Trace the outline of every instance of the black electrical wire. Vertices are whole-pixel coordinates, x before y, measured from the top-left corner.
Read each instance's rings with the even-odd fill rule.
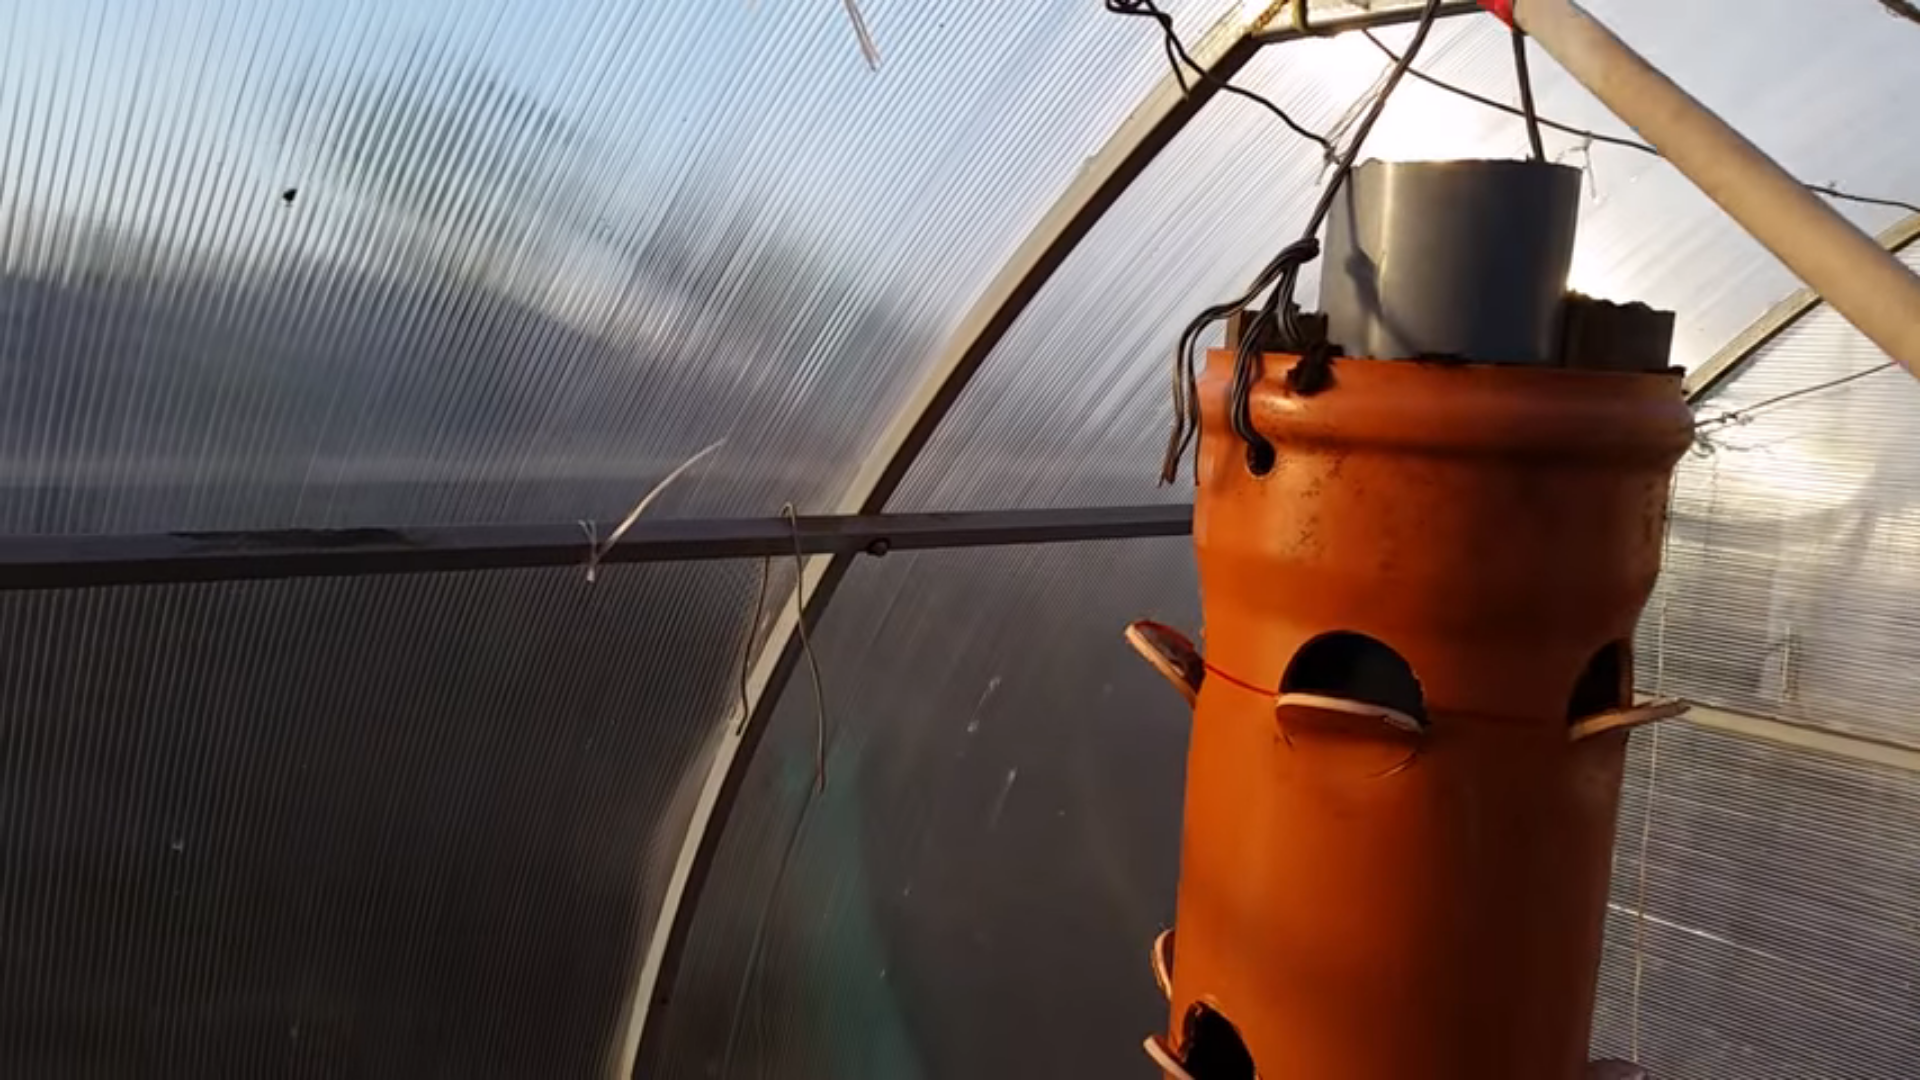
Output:
[[[1146,18],[1156,22],[1163,36],[1163,46],[1168,62],[1183,93],[1190,91],[1187,75],[1189,69],[1203,81],[1221,91],[1250,101],[1264,108],[1299,136],[1317,144],[1325,157],[1331,159],[1334,153],[1330,140],[1325,136],[1306,127],[1268,98],[1213,75],[1207,68],[1194,60],[1177,34],[1172,17],[1158,7],[1154,0],[1105,0],[1105,9],[1113,14]]]
[[[1177,345],[1173,377],[1174,423],[1163,465],[1161,483],[1172,483],[1177,476],[1179,463],[1198,431],[1200,420],[1197,392],[1196,350],[1200,336],[1212,325],[1245,308],[1276,282],[1299,257],[1293,246],[1284,249],[1259,272],[1247,290],[1232,300],[1203,309],[1184,329]]]
[[[1525,113],[1521,109],[1440,79],[1416,68],[1410,68],[1408,74],[1417,80],[1486,107],[1524,119]],[[1575,127],[1543,117],[1535,117],[1541,127],[1558,131],[1595,142],[1618,146],[1654,156],[1660,156],[1659,151],[1647,144],[1630,139],[1605,134]],[[1359,32],[1391,61],[1398,61],[1401,57],[1369,30],[1362,28]]]
[[[1173,377],[1173,422],[1161,473],[1161,483],[1172,483],[1177,477],[1181,460],[1197,435],[1200,423],[1195,352],[1199,339],[1210,326],[1241,310],[1271,288],[1250,325],[1244,327],[1236,356],[1235,376],[1229,400],[1229,425],[1248,445],[1255,466],[1271,462],[1272,446],[1254,430],[1250,414],[1250,385],[1259,378],[1259,347],[1272,329],[1281,348],[1308,354],[1316,364],[1325,364],[1324,349],[1306,331],[1293,300],[1300,270],[1320,254],[1318,233],[1351,169],[1359,150],[1429,34],[1440,7],[1440,0],[1428,0],[1405,58],[1398,58],[1370,105],[1346,150],[1337,157],[1331,177],[1300,239],[1282,249],[1256,276],[1251,287],[1235,299],[1203,309],[1183,330],[1176,349]],[[1116,3],[1131,7],[1124,0],[1107,0],[1111,11]]]
[[[1233,376],[1228,397],[1228,427],[1247,445],[1251,470],[1263,475],[1273,466],[1275,455],[1271,442],[1258,432],[1251,414],[1251,388],[1261,378],[1263,350],[1268,339],[1273,338],[1281,349],[1305,354],[1313,348],[1297,322],[1297,311],[1291,301],[1301,268],[1320,253],[1318,238],[1309,235],[1283,249],[1280,258],[1284,265],[1277,281],[1237,344]]]
[[[1920,25],[1920,7],[1910,0],[1879,0],[1890,16],[1907,19]]]
[[[1554,130],[1594,143],[1616,146],[1661,159],[1665,156],[1655,147],[1640,141],[1572,126],[1549,118],[1536,116],[1535,120],[1541,128]],[[1522,118],[1526,116],[1525,110],[1478,93],[1416,69],[1409,68],[1408,75],[1446,92],[1488,108]],[[1828,185],[1818,185],[1802,181],[1802,185],[1808,190],[1838,201],[1899,209],[1920,215],[1920,204],[1896,199],[1859,195]],[[1369,30],[1361,29],[1361,34],[1388,58],[1396,61],[1401,57]]]
[[[1323,334],[1310,334],[1300,322],[1294,295],[1301,268],[1320,253],[1317,237],[1368,136],[1429,35],[1441,5],[1441,0],[1427,0],[1419,23],[1403,57],[1394,64],[1354,132],[1299,239],[1282,252],[1283,270],[1252,325],[1239,344],[1229,400],[1229,423],[1236,436],[1248,445],[1250,464],[1256,473],[1264,473],[1274,459],[1272,444],[1255,428],[1250,412],[1251,388],[1261,377],[1262,335],[1256,332],[1273,325],[1279,331],[1276,340],[1279,350],[1299,354],[1303,359],[1288,379],[1297,391],[1312,392],[1323,387],[1331,352]]]
[[[1525,34],[1516,23],[1511,29],[1511,40],[1520,100],[1532,157],[1535,162],[1546,160],[1538,116],[1536,111],[1528,64]]]
[[[1920,204],[1894,199],[1865,196],[1851,193],[1829,186],[1801,182],[1809,191],[1835,199],[1860,204],[1902,209],[1910,213],[1920,214]]]
[[[1345,151],[1341,154],[1330,182],[1322,194],[1302,235],[1302,241],[1312,240],[1316,236],[1329,214],[1339,190],[1346,180],[1363,145],[1399,84],[1407,73],[1429,34],[1441,8],[1441,0],[1427,0],[1421,19],[1403,57],[1397,61],[1374,98]]]

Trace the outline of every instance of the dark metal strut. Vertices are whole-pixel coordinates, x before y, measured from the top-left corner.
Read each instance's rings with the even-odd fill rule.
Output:
[[[0,591],[123,585],[585,566],[596,547],[583,523],[554,524],[167,533],[126,535],[0,537]],[[604,564],[805,555],[883,555],[889,551],[1035,544],[1184,535],[1191,530],[1191,507],[1177,504],[1091,508],[731,519],[641,519],[593,562]]]

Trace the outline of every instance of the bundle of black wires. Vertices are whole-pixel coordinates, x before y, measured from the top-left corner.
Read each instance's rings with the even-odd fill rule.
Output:
[[[1332,160],[1334,152],[1329,139],[1297,122],[1292,116],[1269,99],[1215,76],[1193,58],[1178,35],[1171,15],[1161,10],[1153,0],[1105,0],[1105,9],[1112,14],[1150,19],[1161,31],[1163,48],[1178,85],[1183,93],[1190,91],[1189,72],[1220,91],[1257,104],[1277,118],[1294,133],[1318,145],[1327,159]]]
[[[1229,423],[1236,436],[1247,444],[1251,469],[1262,474],[1274,463],[1271,443],[1255,429],[1250,413],[1251,388],[1262,376],[1261,352],[1267,346],[1302,355],[1301,388],[1309,393],[1323,383],[1329,348],[1322,332],[1302,319],[1294,297],[1301,269],[1320,254],[1319,234],[1364,142],[1429,35],[1441,5],[1440,0],[1427,0],[1412,40],[1379,87],[1346,148],[1338,155],[1332,174],[1299,239],[1283,248],[1260,272],[1248,290],[1229,301],[1206,308],[1187,325],[1177,344],[1173,377],[1174,419],[1161,475],[1161,483],[1172,483],[1178,474],[1180,462],[1198,433],[1199,413],[1195,352],[1200,338],[1210,326],[1251,305],[1265,292],[1255,317],[1240,335],[1229,397]]]

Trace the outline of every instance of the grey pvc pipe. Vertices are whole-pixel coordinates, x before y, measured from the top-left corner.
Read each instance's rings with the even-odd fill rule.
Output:
[[[1447,357],[1506,364],[1552,364],[1558,359],[1561,313],[1573,254],[1581,188],[1581,173],[1572,167],[1527,161],[1373,162],[1355,168],[1338,197],[1328,223],[1321,282],[1321,308],[1328,319],[1328,337],[1348,355],[1386,359]]]

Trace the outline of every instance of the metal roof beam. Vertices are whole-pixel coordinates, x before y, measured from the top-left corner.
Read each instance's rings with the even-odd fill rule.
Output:
[[[649,562],[827,555],[848,558],[863,553],[1187,535],[1192,525],[1189,505],[1163,505],[753,519],[642,519],[595,558],[596,546],[583,523],[217,532],[178,532],[138,535],[0,537],[0,591],[575,566]]]

